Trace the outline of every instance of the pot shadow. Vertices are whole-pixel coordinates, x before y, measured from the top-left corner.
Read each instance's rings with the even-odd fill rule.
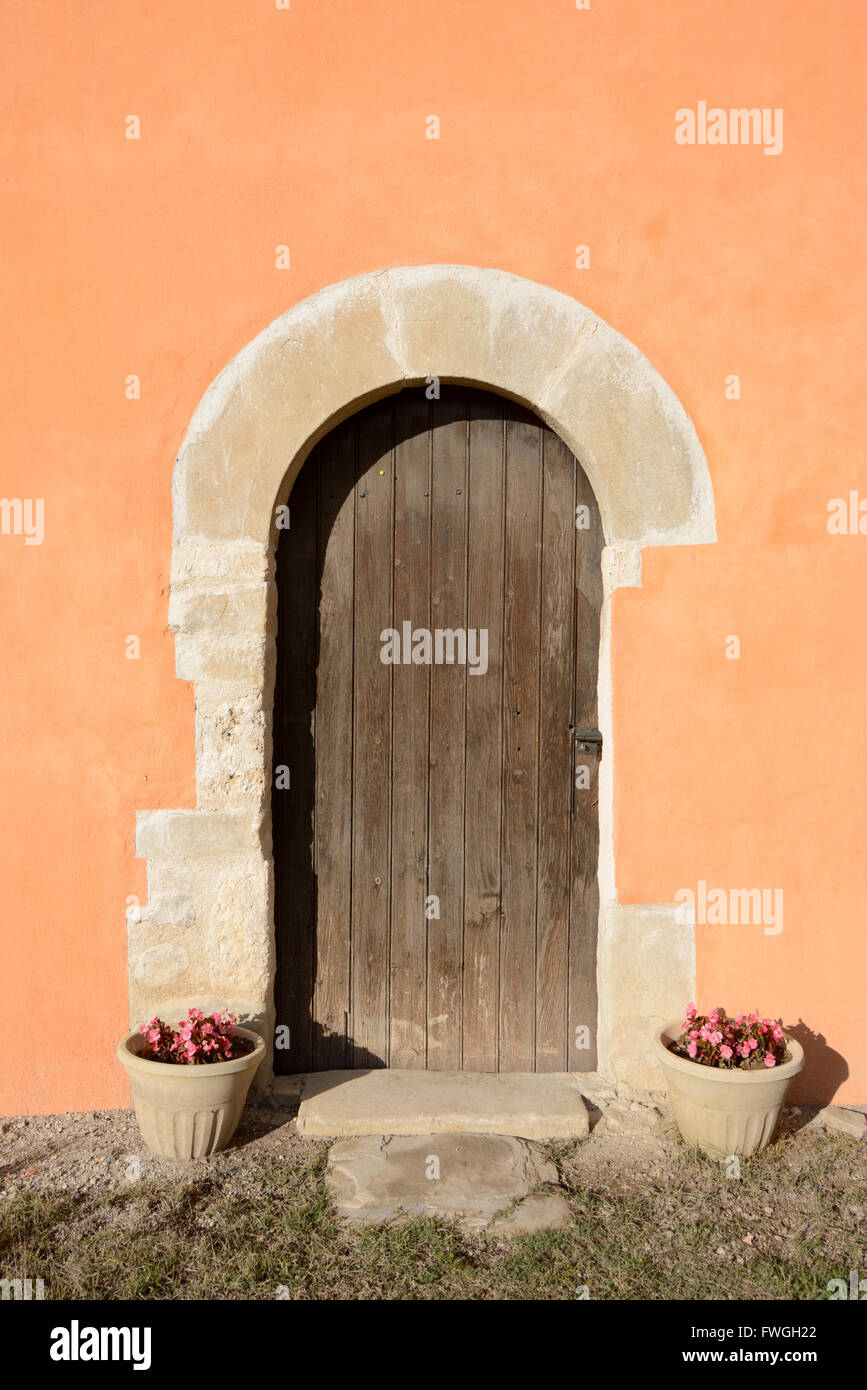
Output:
[[[788,1125],[789,1130],[798,1130],[809,1123],[817,1111],[832,1103],[835,1095],[849,1075],[849,1067],[844,1057],[829,1045],[824,1034],[811,1028],[800,1018],[796,1025],[783,1024],[785,1031],[801,1045],[804,1051],[804,1067],[792,1083],[786,1099],[787,1106],[797,1106],[802,1113],[794,1115],[789,1110]]]

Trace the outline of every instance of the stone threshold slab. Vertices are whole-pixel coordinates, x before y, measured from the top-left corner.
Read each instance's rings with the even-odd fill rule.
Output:
[[[524,1199],[542,1183],[554,1187],[558,1181],[557,1170],[534,1143],[513,1137],[472,1134],[430,1134],[423,1136],[362,1136],[340,1140],[330,1148],[326,1180],[339,1216],[352,1220],[389,1221],[395,1218],[431,1215],[460,1218],[474,1228],[482,1228],[514,1202]],[[544,1194],[550,1204],[553,1193]]]
[[[373,1135],[492,1134],[535,1140],[585,1137],[589,1131],[589,1117],[581,1089],[593,1090],[589,1078],[573,1073],[480,1073],[380,1068],[309,1073],[301,1076],[297,1131],[305,1137],[352,1137]]]

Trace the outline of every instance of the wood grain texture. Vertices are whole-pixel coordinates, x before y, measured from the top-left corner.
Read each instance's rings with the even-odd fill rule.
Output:
[[[393,422],[391,406],[385,402],[362,413],[358,420],[356,491],[353,762],[352,767],[353,816],[352,857],[352,973],[349,1027],[353,1048],[353,1065],[360,1067],[388,1064],[388,1001],[390,916],[391,730],[392,668],[380,662],[381,632],[391,626],[392,607],[393,467]]]
[[[428,920],[428,1067],[442,1071],[461,1067],[461,1010],[462,986],[464,784],[466,752],[465,727],[467,664],[433,664],[430,668],[430,682],[428,893],[439,900],[439,916]],[[449,395],[434,404],[431,457],[431,627],[454,630],[466,627],[467,404],[460,396]]]
[[[535,982],[538,808],[541,498],[541,432],[535,421],[512,418],[506,422],[506,458],[503,761],[503,832],[502,843],[503,909],[500,961],[500,1071],[533,1071],[535,1064]]]
[[[373,1066],[556,1071],[595,1065],[598,818],[598,755],[578,753],[573,730],[596,724],[602,539],[598,510],[584,472],[564,444],[524,408],[476,389],[443,386],[441,400],[428,401],[423,387],[408,389],[359,413],[319,442],[290,497],[291,526],[278,551],[278,668],[275,707],[275,763],[290,762],[298,799],[274,800],[278,1020],[291,1024],[292,1048],[275,1056],[278,1071]],[[403,638],[408,630],[488,630],[487,671],[473,676],[466,661],[424,665],[403,649],[399,666],[381,663],[382,631],[392,627]],[[575,788],[575,762],[588,766],[589,787]],[[591,1048],[574,1047],[578,1026],[589,1026]],[[589,527],[575,527],[577,505],[588,507]]]
[[[468,506],[468,628],[488,629],[488,666],[485,676],[468,676],[466,720],[467,757],[465,790],[463,1068],[469,1071],[497,1071],[499,1062],[499,947],[502,901],[501,853],[502,773],[503,742],[502,731],[505,452],[504,425],[500,404],[476,399],[470,404]]]
[[[396,671],[393,686],[393,722],[394,736],[391,847],[391,972],[390,1065],[399,1068],[425,1068],[427,1061],[427,920],[425,907],[427,891],[428,771],[430,680],[428,667]],[[395,487],[393,628],[401,632],[403,623],[409,621],[413,630],[430,626],[430,405],[421,391],[403,397],[395,406]]]
[[[316,731],[315,869],[317,889],[313,1053],[312,1063],[322,1070],[347,1066],[347,1022],[350,1009],[352,786],[354,627],[354,578],[356,431],[352,424],[342,427],[329,439],[325,466],[317,469],[319,488],[319,602]]]

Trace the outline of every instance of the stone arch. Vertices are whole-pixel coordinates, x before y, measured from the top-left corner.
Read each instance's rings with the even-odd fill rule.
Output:
[[[137,817],[137,854],[148,861],[148,905],[128,914],[131,1014],[135,1022],[161,1008],[165,1016],[189,1001],[228,1003],[273,1038],[274,931],[270,825],[270,724],[275,643],[274,518],[314,444],[337,423],[376,398],[433,376],[496,390],[533,408],[580,459],[597,495],[605,533],[603,633],[600,657],[600,724],[606,741],[600,781],[599,1067],[640,1090],[650,1085],[643,1030],[690,995],[694,974],[693,928],[678,921],[675,905],[618,906],[611,830],[613,796],[608,615],[610,592],[620,584],[640,584],[640,551],[643,546],[697,544],[716,540],[712,489],[707,464],[693,426],[673,392],[636,348],[577,301],[552,289],[504,272],[469,267],[421,266],[372,273],[323,289],[276,320],[236,356],[208,389],[193,417],[177,459],[173,481],[174,527],[169,623],[176,635],[177,675],[196,684],[196,810],[143,812]],[[631,1037],[623,1034],[624,1009],[638,1012]]]

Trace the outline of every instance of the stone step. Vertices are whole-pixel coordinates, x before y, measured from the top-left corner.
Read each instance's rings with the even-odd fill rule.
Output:
[[[385,1135],[411,1136],[450,1133],[504,1135],[533,1140],[586,1137],[589,1130],[589,1115],[581,1094],[588,1081],[577,1073],[480,1073],[382,1068],[311,1073],[300,1077],[300,1103],[297,1120],[298,1133],[307,1137],[339,1137]]]
[[[396,1217],[432,1215],[463,1218],[484,1228],[493,1217],[543,1184],[557,1184],[557,1169],[530,1143],[513,1137],[472,1134],[430,1134],[419,1136],[368,1136],[342,1140],[330,1149],[326,1181],[339,1216],[353,1220],[385,1221]]]

